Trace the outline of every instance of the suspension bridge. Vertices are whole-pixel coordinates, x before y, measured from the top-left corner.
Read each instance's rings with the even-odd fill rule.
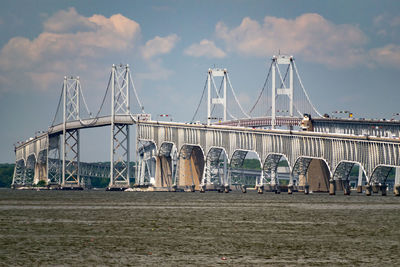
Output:
[[[133,82],[128,65],[113,65],[104,97],[97,113],[93,116],[87,106],[78,77],[65,77],[57,109],[51,127],[44,133],[15,146],[16,162],[13,179],[13,187],[31,186],[43,180],[49,185],[67,189],[81,189],[87,186],[89,179],[109,178],[109,189],[125,189],[130,187],[133,177],[136,185],[148,185],[160,190],[174,191],[184,189],[195,191],[217,190],[229,192],[235,186],[246,192],[247,187],[256,187],[261,194],[266,186],[278,193],[284,185],[279,172],[282,161],[286,162],[287,191],[302,190],[306,193],[313,191],[328,191],[333,195],[338,188],[348,194],[352,185],[360,192],[386,194],[388,186],[398,195],[400,188],[400,155],[400,122],[335,119],[324,118],[311,102],[300,76],[293,57],[280,55],[273,57],[263,86],[254,104],[248,112],[240,103],[226,69],[209,68],[201,98],[190,123],[152,121],[150,114],[145,113]],[[80,161],[80,131],[85,128],[110,126],[110,164],[101,166]],[[130,144],[130,125],[136,125],[136,173],[132,170]],[[256,170],[245,170],[244,163],[249,159],[258,162]],[[358,174],[355,178],[351,175],[353,168],[357,168]],[[133,92],[135,100],[133,106],[129,100]],[[104,115],[108,102],[110,113]],[[392,182],[388,177],[395,177]]]

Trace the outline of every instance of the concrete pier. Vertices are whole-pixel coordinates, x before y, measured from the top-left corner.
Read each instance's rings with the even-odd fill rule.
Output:
[[[387,185],[385,184],[381,184],[381,186],[380,187],[382,196],[386,196],[387,194]]]
[[[367,184],[365,188],[366,197],[367,196],[371,196],[372,190],[372,186],[369,184]]]
[[[246,193],[247,191],[246,185],[242,185],[241,188],[242,193]]]
[[[263,194],[264,190],[264,186],[258,186],[257,189],[258,194]]]
[[[329,181],[329,194],[331,195],[335,195],[336,187],[335,181],[333,179]]]
[[[395,184],[394,188],[394,192],[395,196],[400,196],[400,184]]]
[[[357,186],[357,193],[362,193],[363,191],[363,190],[362,186]]]
[[[378,183],[374,183],[372,186],[372,192],[375,194],[379,193],[379,189],[380,187]]]
[[[344,191],[344,195],[350,195],[351,193],[351,188],[348,180],[347,180],[343,182],[344,188],[343,187]]]
[[[304,194],[307,194],[305,195],[309,194],[309,186],[307,183],[304,187]]]

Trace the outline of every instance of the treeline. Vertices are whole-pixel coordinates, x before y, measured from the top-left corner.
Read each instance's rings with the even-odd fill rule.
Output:
[[[5,164],[0,164],[0,187],[10,187],[12,182],[13,175],[14,169],[15,164],[11,164],[3,163]]]

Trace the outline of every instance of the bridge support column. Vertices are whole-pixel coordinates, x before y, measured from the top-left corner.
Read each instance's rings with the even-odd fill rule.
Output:
[[[257,190],[258,194],[263,194],[264,190],[264,185],[259,185],[261,186],[257,186]]]
[[[329,182],[329,194],[331,195],[335,195],[336,191],[336,185],[335,180],[331,179]]]
[[[400,196],[400,184],[395,184],[394,187],[394,192],[395,196]]]
[[[372,190],[372,186],[369,184],[367,184],[365,188],[366,197],[367,196],[371,196]]]
[[[384,182],[380,187],[382,196],[386,196],[387,194],[387,186]]]
[[[241,185],[241,189],[242,193],[246,193],[247,191],[246,185]]]
[[[293,189],[294,189],[292,184],[289,184],[288,187],[288,194],[293,194]]]
[[[363,189],[361,185],[358,185],[357,188],[357,193],[362,193],[363,191]]]
[[[349,195],[351,194],[351,190],[350,185],[348,180],[346,180],[343,182],[344,186],[344,195]]]
[[[230,191],[230,186],[229,185],[225,185],[224,187],[224,191],[225,193],[229,193]]]
[[[309,185],[307,184],[305,184],[304,189],[304,194],[307,194],[305,195],[309,194]]]
[[[205,193],[206,189],[206,184],[202,184],[200,187],[200,193]]]
[[[379,183],[374,183],[372,186],[372,190],[374,194],[380,193],[379,192],[379,187],[380,189]]]

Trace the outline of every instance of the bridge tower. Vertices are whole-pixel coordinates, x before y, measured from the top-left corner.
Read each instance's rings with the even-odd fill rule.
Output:
[[[284,55],[272,56],[272,97],[271,102],[272,100],[271,119],[271,128],[275,130],[276,120],[276,95],[287,95],[289,99],[289,113],[290,117],[293,117],[293,57]],[[279,69],[279,65],[289,65],[289,84],[288,88],[285,84],[284,78],[282,76]],[[278,82],[282,84],[277,88],[276,73],[278,71],[279,78]]]
[[[62,176],[61,187],[81,187],[80,174],[80,144],[79,131],[78,129],[68,130],[66,128],[66,123],[69,121],[75,121],[80,119],[79,103],[80,99],[81,89],[79,77],[64,77],[63,90],[63,127],[62,150]]]
[[[110,155],[110,178],[109,189],[116,188],[125,188],[129,187],[130,167],[129,169],[130,159],[130,150],[129,129],[129,125],[125,124],[119,124],[115,123],[115,115],[130,115],[129,100],[129,76],[130,78],[129,69],[129,65],[114,65],[113,63],[111,75],[111,140],[110,144],[111,148]]]
[[[223,106],[223,121],[226,121],[227,117],[227,97],[226,93],[227,83],[227,70],[225,69],[221,69],[216,68],[212,69],[209,69],[208,72],[207,84],[208,88],[207,109],[207,124],[210,125],[213,118],[211,116],[211,107],[213,104],[216,105],[218,104]],[[223,77],[223,96],[220,96],[218,91],[216,91],[217,96],[216,98],[212,98],[211,91],[211,82],[213,82],[213,77]]]

